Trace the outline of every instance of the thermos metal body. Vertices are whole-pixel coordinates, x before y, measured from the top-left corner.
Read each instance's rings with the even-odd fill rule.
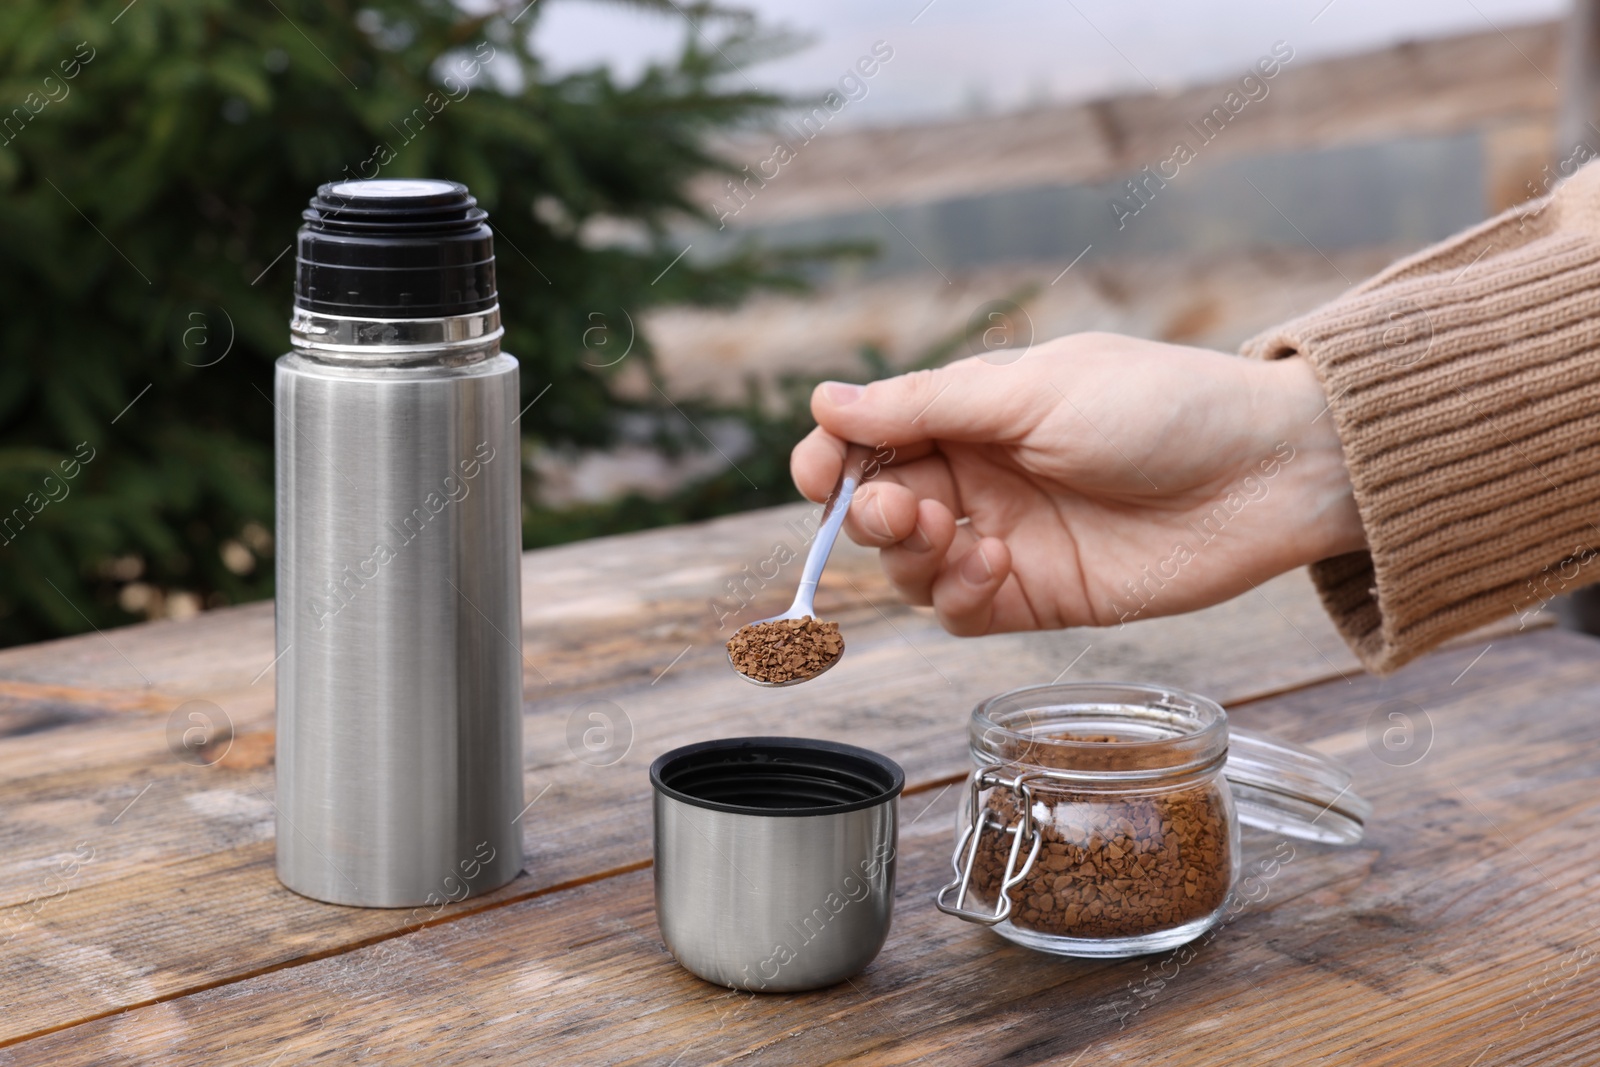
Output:
[[[522,814],[519,389],[517,360],[499,352],[498,308],[409,321],[333,315],[308,309],[297,288],[293,351],[279,360],[276,373],[277,637],[277,872],[293,891],[329,903],[384,907],[429,906],[490,890],[513,879],[522,867]]]
[[[520,870],[521,749],[520,488],[516,431],[517,361],[504,354],[468,367],[344,368],[291,354],[277,369],[278,651],[278,850],[280,879],[292,889],[323,901],[374,906],[418,905],[504,884]]]

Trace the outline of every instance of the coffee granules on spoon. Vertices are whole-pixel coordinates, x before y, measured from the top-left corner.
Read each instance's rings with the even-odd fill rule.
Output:
[[[759,682],[780,683],[810,677],[828,668],[843,653],[844,643],[837,623],[806,616],[798,619],[783,619],[747,625],[735,633],[726,643],[730,659],[737,671]]]
[[[1035,788],[1034,815],[1043,839],[1038,858],[1022,883],[1011,890],[1013,926],[1043,933],[1094,939],[1134,937],[1178,926],[1211,914],[1223,904],[1230,889],[1231,843],[1227,811],[1217,786],[1208,784],[1153,795],[1135,796]],[[1006,866],[1011,838],[990,830],[981,840],[972,875],[976,897],[993,905]],[[1012,792],[995,790],[985,807],[1001,825],[1014,825],[1020,817]],[[1070,740],[1116,743],[1120,738],[1077,736]]]

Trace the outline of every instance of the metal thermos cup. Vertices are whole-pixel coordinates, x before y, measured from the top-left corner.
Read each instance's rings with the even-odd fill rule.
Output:
[[[372,179],[320,186],[299,233],[291,352],[278,360],[276,373],[277,637],[277,873],[282,883],[300,894],[330,903],[383,907],[433,905],[490,890],[513,879],[522,865],[520,518],[518,363],[501,351],[491,232],[484,212],[458,182]]]
[[[863,748],[826,741],[775,736],[708,741],[667,752],[649,770],[654,791],[654,866],[658,927],[669,950],[687,970],[713,983],[756,992],[793,992],[831,986],[860,972],[875,958],[888,936],[894,897],[899,796],[905,775],[894,761]]]

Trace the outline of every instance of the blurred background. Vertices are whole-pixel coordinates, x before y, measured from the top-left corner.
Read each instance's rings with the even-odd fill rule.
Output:
[[[0,30],[0,643],[11,644],[146,619],[179,617],[272,595],[272,363],[287,347],[295,229],[316,185],[339,178],[437,176],[468,183],[495,225],[507,349],[523,361],[526,546],[707,517],[794,499],[786,453],[811,424],[804,400],[823,376],[859,381],[974,354],[992,357],[1072,330],[1110,330],[1229,350],[1254,332],[1329,298],[1406,252],[1546,192],[1597,150],[1594,3],[1550,0],[1158,0],[1137,7],[1104,0],[757,0],[741,5],[575,0],[5,0]]]

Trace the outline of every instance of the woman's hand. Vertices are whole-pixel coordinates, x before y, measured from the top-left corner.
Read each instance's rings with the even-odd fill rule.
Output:
[[[795,483],[810,500],[823,500],[838,480],[848,442],[876,448],[884,464],[857,493],[844,528],[856,542],[879,548],[883,568],[902,598],[932,607],[947,630],[960,635],[1113,623],[1192,610],[1230,598],[1285,570],[1364,546],[1364,538],[1327,401],[1309,366],[1297,358],[1270,363],[1114,335],[1082,333],[1033,347],[1014,363],[999,365],[978,358],[860,386],[824,382],[811,398],[818,427],[793,450]]]

